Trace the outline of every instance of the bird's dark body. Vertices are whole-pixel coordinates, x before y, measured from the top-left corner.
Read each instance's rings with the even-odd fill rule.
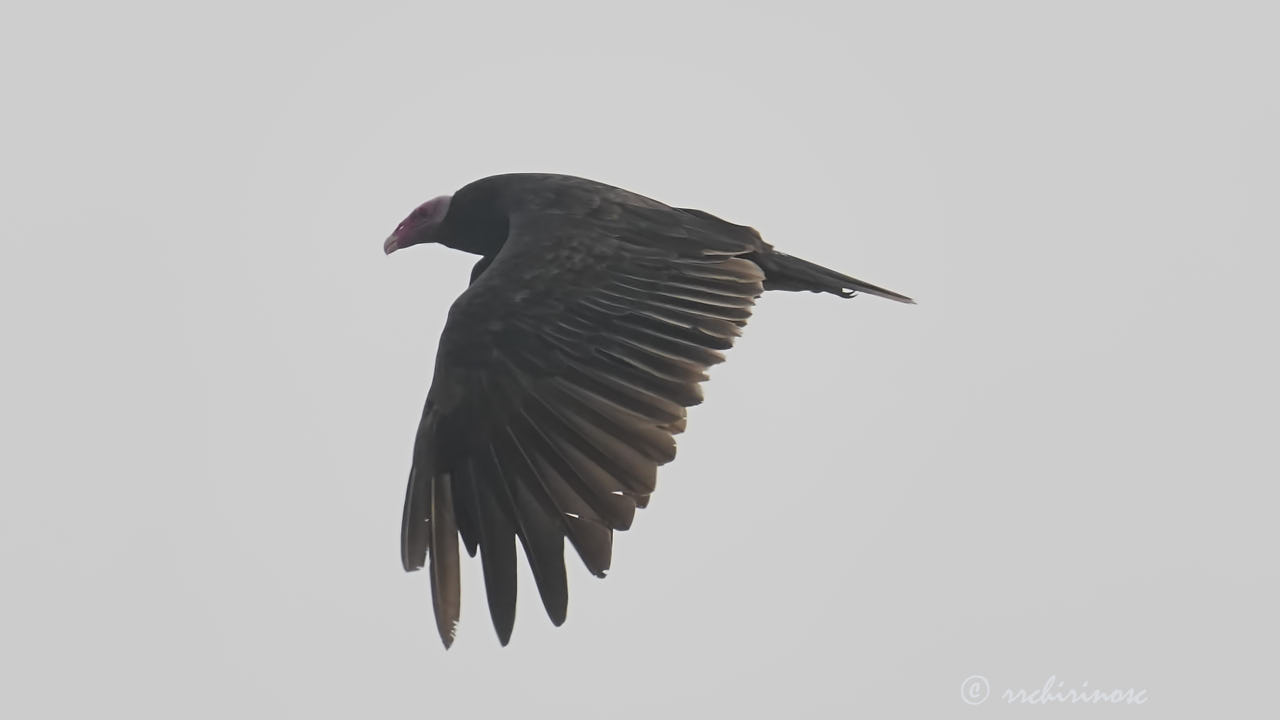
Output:
[[[824,291],[847,298],[860,291],[910,303],[907,298],[774,250],[756,231],[697,210],[676,208],[609,185],[563,175],[511,174],[477,180],[453,195],[427,240],[481,256],[467,289],[452,306],[437,355],[435,375],[417,436],[403,522],[402,557],[407,570],[423,567],[428,555],[437,626],[448,647],[459,612],[458,536],[470,554],[481,553],[491,615],[503,645],[511,633],[515,614],[516,539],[522,543],[548,614],[557,625],[564,620],[568,600],[562,545],[567,536],[591,572],[602,577],[610,564],[612,531],[626,529],[654,489],[657,467],[675,458],[674,435],[684,430],[685,408],[699,402],[706,369],[721,360],[748,319],[755,299],[766,289]],[[402,241],[394,234],[387,251],[424,240]]]

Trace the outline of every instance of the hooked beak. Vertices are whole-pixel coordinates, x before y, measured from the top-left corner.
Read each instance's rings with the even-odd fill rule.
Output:
[[[450,196],[440,196],[423,203],[399,224],[383,244],[384,253],[389,255],[397,250],[415,245],[434,242],[449,208]]]

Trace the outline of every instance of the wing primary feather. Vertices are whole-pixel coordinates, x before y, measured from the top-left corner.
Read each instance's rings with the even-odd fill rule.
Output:
[[[565,516],[564,521],[568,528],[568,536],[584,565],[594,576],[603,578],[609,569],[611,562],[613,531],[601,524],[579,517]]]
[[[726,349],[732,345],[733,339],[741,334],[740,328],[734,322],[710,317],[691,317],[684,313],[667,308],[650,305],[632,307],[632,314],[648,317],[661,323],[679,326],[688,330],[697,331],[704,335],[719,339],[722,344],[721,349]]]
[[[591,400],[585,396],[549,386],[546,391],[548,399],[554,398],[555,407],[564,418],[570,419],[580,428],[587,429],[579,435],[592,435],[598,430],[612,437],[620,443],[659,464],[670,462],[675,457],[675,444],[670,434],[632,414],[617,410],[613,405]]]
[[[533,497],[530,490],[530,484],[538,481],[531,477],[533,471],[521,454],[509,441],[510,433],[500,432],[496,436],[493,448],[512,501],[517,532],[534,575],[535,582],[549,618],[559,627],[567,616],[567,589],[563,553],[563,531],[558,519]]]
[[[613,361],[595,353],[581,357],[565,358],[566,371],[561,375],[568,381],[584,386],[607,384],[619,389],[626,389],[643,396],[665,399],[682,407],[697,405],[704,399],[699,384],[674,382],[650,374],[625,363]]]
[[[479,542],[479,525],[477,487],[470,463],[462,463],[453,471],[451,479],[451,489],[454,501],[455,514],[459,533],[469,556],[475,557]]]
[[[650,306],[663,308],[701,317],[718,318],[733,321],[744,320],[751,315],[750,304],[732,304],[710,303],[684,297],[669,290],[646,290],[632,287],[622,282],[616,282],[600,292],[611,296]]]
[[[435,474],[431,477],[431,510],[430,575],[437,628],[446,649],[452,644],[460,611],[460,586],[458,544],[458,534],[455,519],[451,489],[451,476],[448,472]]]
[[[648,493],[656,484],[656,463],[643,459],[639,462],[626,462],[636,457],[634,453],[615,455],[598,446],[591,437],[584,436],[578,427],[570,423],[543,400],[536,396],[527,409],[532,420],[548,430],[548,434],[564,441],[580,454],[603,469],[620,483],[624,489]]]
[[[732,338],[725,338],[709,334],[695,328],[669,323],[660,317],[644,314],[633,314],[616,319],[616,327],[642,331],[654,336],[712,351],[721,351],[730,349],[733,344]]]
[[[754,283],[688,277],[678,273],[659,269],[660,279],[624,272],[618,273],[619,282],[643,290],[660,292],[678,297],[688,294],[688,298],[716,304],[722,303],[742,307],[754,302],[754,296],[750,291]]]
[[[476,480],[477,516],[479,528],[480,549],[487,600],[493,625],[502,645],[508,645],[514,624],[517,594],[516,538],[511,516],[512,510],[502,508],[500,499],[506,495],[497,465],[492,461],[492,453],[487,447],[478,459],[473,457],[468,463],[471,469],[471,476]]]
[[[511,439],[517,450],[523,454],[538,482],[532,494],[540,501],[549,502],[551,514],[558,519],[563,533],[570,541],[589,571],[598,577],[603,577],[610,565],[612,533],[583,500],[570,490],[565,481],[543,455],[532,450],[515,428],[511,428]]]
[[[423,480],[416,467],[411,470],[407,488],[402,523],[402,533],[401,544],[402,564],[405,571],[410,572],[420,569],[425,563],[430,534],[429,521],[430,506],[429,489],[429,481]]]
[[[519,421],[523,428],[523,435],[556,470],[572,491],[587,504],[598,518],[611,529],[624,530],[629,528],[634,516],[635,505],[616,492],[624,487],[610,474],[580,455],[576,456],[559,442],[551,437],[529,417],[527,411],[523,411]]]
[[[681,383],[697,383],[705,381],[709,378],[704,368],[700,365],[652,351],[640,345],[619,340],[607,347],[597,347],[595,352],[607,355],[619,361],[624,362],[638,370],[648,373],[669,381]]]
[[[576,466],[529,418],[524,411],[514,419],[511,427],[529,456],[538,460],[539,472],[555,507],[562,514],[577,516],[613,528],[624,529],[629,524],[635,508],[611,492],[612,486],[617,485],[616,481],[594,484],[584,478],[583,468]]]
[[[686,412],[683,405],[670,399],[645,392],[617,380],[599,377],[589,371],[577,369],[571,374],[549,380],[547,385],[568,385],[646,418],[655,423],[665,423],[674,422],[685,416]]]
[[[432,409],[432,401],[428,399],[415,439],[413,451],[413,460],[407,487],[402,523],[401,550],[403,568],[410,572],[422,568],[427,560],[427,551],[430,543],[431,477],[435,471],[435,439],[438,417]]]
[[[644,330],[632,329],[628,332],[621,332],[616,328],[610,330],[607,337],[615,342],[622,343],[640,350],[684,363],[690,366],[700,369],[724,362],[725,356],[720,352],[669,338]]]

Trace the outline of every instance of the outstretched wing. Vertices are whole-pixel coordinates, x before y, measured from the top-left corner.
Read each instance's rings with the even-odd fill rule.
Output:
[[[763,271],[743,256],[760,248],[755,233],[669,208],[630,205],[605,198],[583,212],[561,213],[542,208],[512,215],[507,244],[453,305],[439,345],[435,375],[416,439],[402,527],[402,560],[407,571],[421,568],[428,560],[437,627],[446,647],[451,644],[460,606],[458,536],[472,556],[480,550],[490,613],[502,644],[508,643],[514,621],[516,597],[516,539],[522,544],[548,615],[559,626],[568,609],[563,540],[567,537],[591,573],[602,577],[610,565],[613,530],[625,530],[654,489],[657,467],[675,458],[674,436],[685,428],[686,408],[701,401],[700,383],[736,339],[762,289]]]

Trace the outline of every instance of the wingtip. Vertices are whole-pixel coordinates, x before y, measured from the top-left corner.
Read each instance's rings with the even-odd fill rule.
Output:
[[[450,649],[456,637],[457,625],[457,619],[451,622],[445,623],[438,623],[437,628],[443,645],[446,650]]]
[[[493,617],[493,626],[499,640],[501,646],[506,647],[509,643],[513,632],[514,624],[514,613],[507,618],[499,619]]]

